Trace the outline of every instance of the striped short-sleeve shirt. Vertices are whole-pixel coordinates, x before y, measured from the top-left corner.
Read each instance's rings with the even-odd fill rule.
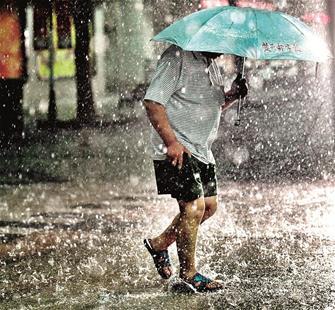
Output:
[[[211,148],[212,144],[216,137],[218,129],[221,112],[221,106],[224,102],[224,90],[218,85],[211,82],[209,72],[213,72],[213,65],[217,67],[214,60],[211,65],[209,61],[202,53],[184,51],[176,46],[172,45],[164,52],[159,60],[150,85],[146,93],[144,100],[148,100],[156,102],[164,106],[166,111],[169,122],[179,142],[185,146],[192,154],[196,158],[205,163],[215,163]],[[162,140],[156,131],[152,129],[151,141],[153,148],[153,159],[158,160],[164,160],[166,157],[166,149]]]

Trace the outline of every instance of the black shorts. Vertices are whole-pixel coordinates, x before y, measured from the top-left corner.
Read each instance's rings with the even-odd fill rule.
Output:
[[[169,160],[154,160],[154,166],[157,186],[158,194],[170,194],[171,196],[179,201],[192,201],[201,197],[217,196],[217,187],[216,166],[213,164],[205,164],[194,157],[190,157],[184,152],[183,167],[180,169],[172,165]]]

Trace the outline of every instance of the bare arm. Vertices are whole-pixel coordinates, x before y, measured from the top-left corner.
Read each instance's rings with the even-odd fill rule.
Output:
[[[164,143],[167,148],[167,155],[170,160],[175,167],[177,164],[180,169],[182,167],[183,159],[183,153],[190,153],[177,139],[170,125],[166,112],[165,108],[160,104],[153,101],[145,100],[144,105],[146,109],[148,117],[151,123],[155,129],[162,139]]]

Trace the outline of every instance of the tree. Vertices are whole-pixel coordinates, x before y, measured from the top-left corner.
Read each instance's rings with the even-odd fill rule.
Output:
[[[92,86],[92,76],[90,64],[89,46],[90,44],[90,24],[93,19],[93,5],[91,0],[73,0],[73,17],[75,26],[76,36],[75,58],[76,70],[77,96],[77,121],[82,124],[91,123],[95,118],[95,113]]]

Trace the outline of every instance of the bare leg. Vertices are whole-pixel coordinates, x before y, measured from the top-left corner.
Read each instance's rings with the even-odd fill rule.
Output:
[[[180,277],[184,279],[188,279],[192,277],[196,272],[195,261],[195,254],[197,237],[198,229],[205,211],[205,207],[204,198],[203,197],[191,202],[179,202],[180,210],[180,214],[177,228],[176,229],[176,235],[177,249],[180,265]]]
[[[197,272],[195,264],[195,257],[197,237],[198,229],[202,221],[205,220],[216,211],[208,212],[205,218],[205,198],[200,198],[192,202],[185,203],[179,202],[180,210],[179,225],[177,226],[176,233],[177,248],[180,265],[180,277],[184,280],[192,284],[194,288],[198,287],[199,289],[203,283],[199,278],[194,278]],[[214,280],[205,284],[207,289],[213,290],[222,289],[223,285],[221,281]]]
[[[218,203],[218,196],[212,196],[210,197],[206,197],[204,198],[205,204],[205,212],[203,217],[201,221],[201,224],[206,220],[213,216],[217,209]]]
[[[157,237],[152,239],[151,243],[154,249],[158,251],[164,250],[168,248],[170,245],[176,241],[176,232],[180,219],[180,212],[173,220],[172,222],[166,229],[162,234]],[[218,200],[217,196],[213,196],[211,197],[206,197],[204,198],[205,204],[205,211],[203,216],[201,220],[201,224],[206,220],[212,216],[215,212],[217,208],[217,200]]]
[[[159,251],[166,250],[170,245],[176,241],[179,228],[181,222],[186,221],[181,216],[180,212],[173,220],[172,222],[161,235],[151,240],[151,245],[155,251]],[[201,223],[202,223],[214,214],[217,208],[217,196],[208,197],[204,198],[205,208],[203,215],[201,219]],[[173,272],[172,267],[164,267],[163,272],[168,276],[172,275]]]

